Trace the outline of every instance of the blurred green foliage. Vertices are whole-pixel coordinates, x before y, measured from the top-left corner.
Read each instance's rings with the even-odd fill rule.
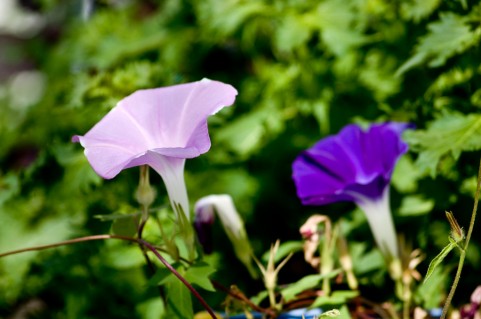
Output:
[[[297,229],[312,212],[328,213],[334,220],[344,217],[357,272],[368,296],[375,300],[393,293],[382,285],[386,273],[372,246],[371,235],[361,213],[348,203],[322,207],[302,207],[295,195],[290,166],[298,153],[326,135],[335,133],[346,124],[388,120],[415,122],[418,129],[405,134],[412,150],[399,163],[393,178],[392,204],[397,228],[415,248],[421,248],[431,260],[448,241],[449,228],[444,219],[444,210],[453,211],[461,225],[467,227],[472,206],[473,189],[481,145],[481,67],[480,63],[481,5],[475,0],[405,0],[320,0],[232,0],[94,1],[94,12],[81,13],[88,1],[37,0],[34,7],[48,22],[37,36],[6,45],[11,61],[25,60],[37,77],[36,88],[44,88],[40,100],[20,100],[32,92],[23,80],[18,86],[13,79],[21,73],[12,71],[0,84],[0,252],[82,236],[110,232],[110,224],[93,216],[117,213],[136,213],[134,192],[138,177],[135,168],[121,173],[114,181],[103,181],[92,171],[79,146],[70,144],[71,135],[84,133],[122,98],[136,90],[198,80],[206,77],[231,83],[240,91],[235,106],[224,110],[210,119],[212,148],[207,154],[186,163],[186,178],[191,201],[212,193],[231,193],[245,221],[258,256],[278,238],[284,241],[300,239]],[[43,318],[157,318],[164,310],[156,288],[148,285],[148,271],[137,254],[123,243],[93,242],[46,251],[9,256],[0,260],[0,318],[28,310]],[[224,233],[214,232],[217,253],[209,258],[218,270],[213,276],[225,285],[236,284],[250,294],[260,285],[248,279],[248,274],[235,259]],[[456,303],[465,302],[479,280],[481,243],[475,234]],[[447,256],[447,265],[415,299],[431,308],[441,302],[455,259]],[[281,280],[293,281],[312,271],[294,258],[281,273]],[[159,189],[158,207],[168,203],[159,177],[151,177]],[[214,307],[221,307],[222,293],[203,293]],[[425,273],[428,261],[419,270]]]

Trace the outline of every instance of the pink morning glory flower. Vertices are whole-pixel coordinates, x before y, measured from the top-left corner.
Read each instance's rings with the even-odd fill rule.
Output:
[[[322,205],[342,201],[353,201],[364,211],[377,244],[385,256],[394,257],[399,257],[395,228],[393,224],[389,202],[389,185],[396,162],[407,150],[409,146],[401,140],[401,133],[411,126],[405,123],[388,122],[380,124],[373,124],[366,131],[355,125],[348,125],[336,135],[324,138],[311,148],[301,153],[293,163],[293,178],[296,185],[298,196],[304,205]]]
[[[141,90],[137,91],[123,99],[103,118],[89,131],[83,136],[74,136],[72,140],[81,144],[85,149],[85,155],[93,168],[102,178],[111,179],[124,169],[147,164],[160,174],[166,186],[170,201],[175,212],[179,213],[179,204],[188,219],[190,214],[187,193],[184,180],[184,169],[185,159],[197,157],[210,149],[211,144],[208,132],[207,118],[226,106],[232,105],[238,92],[230,85],[207,79],[201,81],[160,88]]]

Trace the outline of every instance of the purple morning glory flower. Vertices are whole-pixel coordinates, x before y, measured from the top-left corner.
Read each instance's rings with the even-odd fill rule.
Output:
[[[402,132],[411,126],[406,123],[389,122],[380,124],[373,124],[365,131],[355,124],[348,125],[336,135],[324,138],[311,148],[301,153],[293,163],[293,178],[297,188],[297,194],[304,205],[322,205],[342,201],[351,201],[356,203],[365,213],[377,244],[385,256],[398,257],[397,242],[389,205],[389,186],[394,167],[399,157],[407,151],[408,147],[401,139]]]
[[[148,165],[160,174],[165,184],[173,209],[178,213],[178,204],[189,219],[189,209],[187,193],[184,180],[184,169],[185,159],[196,157],[208,151],[211,145],[208,131],[207,118],[224,107],[233,104],[238,91],[230,85],[207,79],[201,81],[160,88],[141,90],[135,92],[122,100],[84,136],[74,136],[72,140],[80,143],[85,149],[85,154],[93,169],[103,178],[110,179],[116,176],[121,170],[135,166]]]

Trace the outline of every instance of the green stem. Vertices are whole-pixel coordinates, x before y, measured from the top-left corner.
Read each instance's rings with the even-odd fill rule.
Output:
[[[410,310],[411,298],[409,297],[403,301],[403,319],[409,319],[410,317]],[[405,287],[404,289],[410,289],[409,287]]]
[[[325,224],[324,242],[323,243],[322,251],[320,252],[321,256],[320,275],[326,275],[333,271],[332,255],[334,248],[334,244],[336,240],[334,235],[337,234],[337,229],[332,230],[331,223],[330,219],[326,219],[324,224]],[[322,280],[322,289],[325,296],[329,296],[331,292],[330,279],[328,276]]]
[[[37,251],[77,243],[98,240],[113,239],[117,239],[137,243],[149,249],[159,260],[166,267],[184,284],[199,301],[213,319],[218,319],[210,307],[190,283],[177,272],[161,255],[152,244],[149,243],[142,239],[134,238],[125,236],[115,235],[93,235],[60,242],[53,244],[43,245],[32,247],[15,250],[3,253],[0,254],[0,258],[20,253],[31,251]]]
[[[275,297],[275,293],[273,288],[268,288],[267,291],[268,289],[269,302],[272,308],[276,309],[277,307],[277,305]]]
[[[149,207],[152,202],[154,198],[152,189],[150,185],[149,178],[149,167],[146,165],[142,165],[140,168],[139,186],[138,187],[135,195],[141,207],[141,219],[137,229],[137,235],[138,239],[142,239],[143,231],[149,217]],[[139,247],[142,253],[148,267],[151,273],[151,275],[155,275],[156,271],[156,267],[155,266],[150,259],[147,253],[145,246],[139,243]],[[164,294],[160,286],[158,288],[160,297],[163,298]]]
[[[149,167],[146,165],[141,165],[140,168],[139,186],[136,192],[136,197],[141,207],[142,211],[141,216],[141,220],[138,229],[138,237],[142,239],[142,233],[149,216],[149,207],[152,203],[154,199],[154,191],[150,185],[149,178]]]
[[[478,171],[477,184],[476,191],[474,201],[474,205],[471,218],[469,228],[466,237],[464,248],[459,250],[461,251],[460,256],[458,267],[454,281],[445,303],[441,317],[441,319],[445,319],[449,308],[460,279],[462,270],[464,263],[466,253],[474,227],[475,220],[477,212],[477,209],[480,195],[481,185],[481,160]]]
[[[481,160],[478,172],[477,187],[475,197],[474,205],[471,218],[469,227],[465,242],[464,249],[466,251],[468,247],[472,234],[474,227],[475,219],[476,217],[478,204],[481,190]]]
[[[460,254],[460,258],[455,278],[452,286],[443,308],[443,310],[441,318],[442,319],[446,318],[447,313],[449,309],[450,305],[456,289],[460,279],[462,270],[464,264],[465,256],[465,252],[463,249]]]

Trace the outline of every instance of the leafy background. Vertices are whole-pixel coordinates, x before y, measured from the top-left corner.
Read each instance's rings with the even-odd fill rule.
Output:
[[[338,132],[345,124],[390,120],[415,122],[417,129],[405,134],[411,151],[400,161],[393,178],[392,205],[398,230],[414,248],[421,248],[428,258],[419,268],[424,274],[429,262],[448,242],[449,231],[443,211],[452,210],[462,226],[468,228],[481,145],[481,67],[480,63],[481,7],[478,1],[460,0],[344,0],[303,1],[235,0],[119,0],[89,1],[31,0],[18,2],[22,13],[39,19],[34,32],[16,32],[0,27],[0,252],[87,235],[110,232],[110,224],[94,216],[136,210],[133,194],[139,173],[134,168],[123,172],[115,180],[104,181],[94,174],[86,160],[81,147],[70,142],[71,135],[84,133],[123,97],[136,90],[199,80],[204,77],[229,82],[240,91],[235,106],[224,110],[210,119],[212,150],[186,164],[186,175],[191,202],[211,193],[230,193],[243,217],[258,257],[278,238],[284,241],[299,240],[298,227],[314,212],[327,214],[335,220],[343,218],[358,274],[369,298],[379,300],[393,291],[376,256],[366,222],[351,203],[321,207],[302,207],[294,192],[290,166],[297,154],[324,136]],[[157,318],[163,311],[154,286],[149,283],[140,253],[123,243],[97,242],[7,257],[0,260],[0,317],[23,318],[34,312],[36,318]],[[211,261],[218,270],[212,277],[225,285],[236,284],[247,293],[255,293],[262,285],[251,279],[236,259],[218,223],[214,232],[216,246]],[[450,284],[457,259],[453,253],[429,285],[420,286],[416,300],[427,307],[438,306]],[[455,306],[467,301],[471,292],[479,283],[481,241],[475,233]],[[281,273],[281,280],[292,282],[313,271],[296,256]],[[152,183],[158,187],[157,207],[167,203],[160,178],[152,175]],[[203,292],[211,304],[220,309],[224,294]]]

